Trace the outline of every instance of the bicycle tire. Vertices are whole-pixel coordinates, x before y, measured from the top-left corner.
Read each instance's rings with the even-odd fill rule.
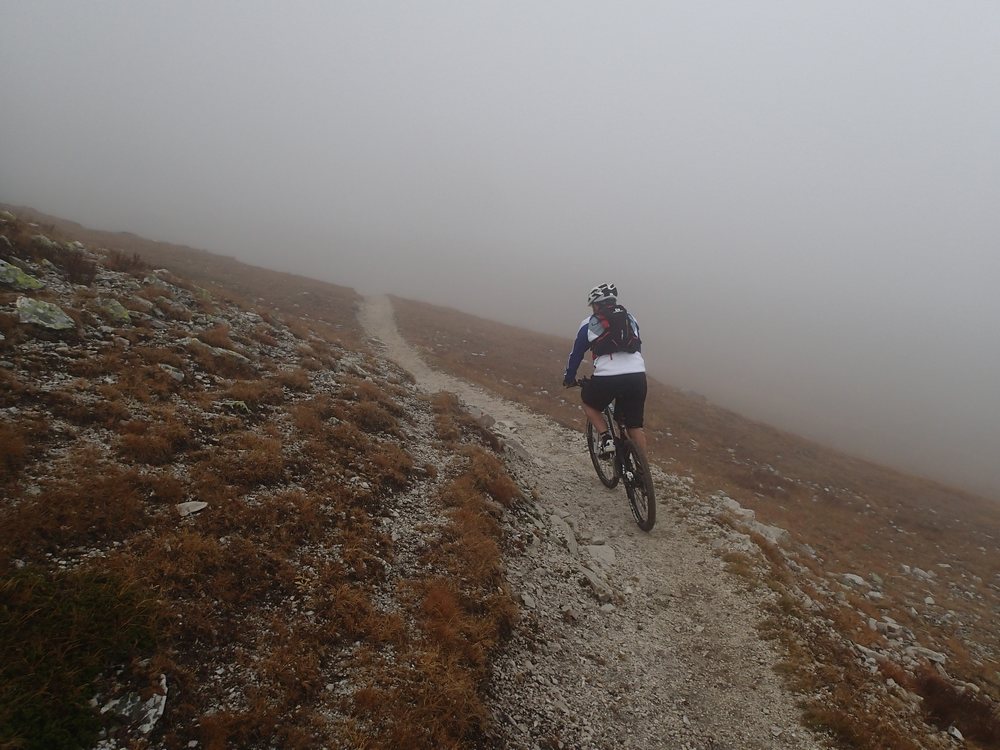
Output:
[[[647,532],[653,528],[656,518],[655,492],[649,467],[646,457],[638,451],[633,441],[626,439],[625,444],[626,454],[622,460],[623,472],[622,479],[633,515],[640,529]]]
[[[590,456],[596,472],[603,485],[611,490],[619,484],[620,476],[617,468],[618,464],[614,456],[604,458],[600,457],[598,450],[598,435],[592,424],[588,420],[587,429],[587,443]]]

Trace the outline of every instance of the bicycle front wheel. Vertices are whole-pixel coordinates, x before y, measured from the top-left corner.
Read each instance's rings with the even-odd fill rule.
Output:
[[[636,521],[641,530],[649,532],[655,524],[656,513],[655,493],[650,470],[645,455],[639,452],[632,440],[626,440],[623,464],[623,479],[630,506]]]
[[[587,430],[587,440],[588,448],[595,470],[603,485],[610,489],[616,487],[620,478],[616,468],[615,456],[601,457],[599,453],[599,435],[588,419]]]

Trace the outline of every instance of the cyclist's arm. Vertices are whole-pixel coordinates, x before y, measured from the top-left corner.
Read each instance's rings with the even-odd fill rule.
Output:
[[[588,327],[585,322],[580,328],[578,332],[571,352],[568,360],[563,382],[565,384],[572,384],[575,380],[577,371],[584,357],[590,346],[590,342],[588,336]]]

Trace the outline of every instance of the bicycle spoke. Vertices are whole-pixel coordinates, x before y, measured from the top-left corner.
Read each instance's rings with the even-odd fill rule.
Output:
[[[655,523],[655,498],[652,480],[647,461],[644,456],[639,453],[631,441],[626,441],[626,453],[624,473],[623,479],[632,512],[640,528],[645,531],[650,531]]]
[[[619,480],[617,456],[604,457],[600,455],[598,442],[599,436],[593,426],[588,421],[587,438],[588,448],[596,473],[603,484],[610,489],[615,487]]]

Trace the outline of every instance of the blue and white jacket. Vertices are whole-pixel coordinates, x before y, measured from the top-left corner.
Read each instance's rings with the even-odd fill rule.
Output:
[[[577,371],[585,355],[590,348],[592,343],[603,331],[602,326],[595,316],[591,315],[583,320],[577,334],[568,360],[563,382],[570,382],[576,378]],[[593,376],[598,377],[641,372],[645,372],[645,364],[640,350],[634,353],[618,352],[595,357]],[[636,318],[629,313],[629,318],[634,331],[638,336],[639,328]]]

